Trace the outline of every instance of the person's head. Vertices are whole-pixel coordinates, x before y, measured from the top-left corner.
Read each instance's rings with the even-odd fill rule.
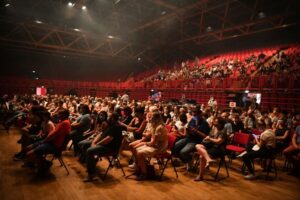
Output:
[[[63,121],[69,118],[69,111],[66,109],[62,109],[64,110],[59,111],[58,116],[59,120],[62,121]]]
[[[221,117],[226,120],[228,119],[229,115],[227,112],[223,112],[222,114],[221,112]]]
[[[88,105],[85,104],[83,105],[82,106],[80,110],[81,110],[81,114],[84,114],[82,115],[90,113],[90,110]]]
[[[151,120],[151,122],[150,120],[152,126],[155,127],[156,127],[161,124],[163,124],[163,120],[161,114],[158,112],[154,112],[153,114],[152,112]]]
[[[98,123],[102,123],[103,121],[107,121],[108,115],[106,111],[100,111],[98,115],[97,123],[98,121]]]
[[[117,122],[119,118],[119,114],[115,112],[113,112],[109,118],[108,120],[108,124],[111,125]]]
[[[143,118],[144,114],[144,107],[137,107],[135,110],[135,116],[139,118]]]
[[[187,115],[185,114],[180,114],[179,119],[182,123],[186,124],[187,122]]]
[[[128,106],[126,106],[123,110],[125,116],[130,116],[132,113],[132,109]]]
[[[226,122],[225,121],[222,117],[218,117],[214,119],[213,124],[219,131],[223,130]]]
[[[51,119],[51,115],[50,112],[46,111],[42,111],[41,116],[42,116],[42,120],[45,122],[49,121]]]

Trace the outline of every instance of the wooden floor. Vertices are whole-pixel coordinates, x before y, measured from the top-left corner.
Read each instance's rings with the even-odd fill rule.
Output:
[[[82,181],[86,174],[85,168],[72,156],[72,152],[65,152],[64,159],[70,171],[70,175],[66,176],[66,171],[55,161],[49,174],[43,178],[39,178],[32,170],[21,167],[22,163],[13,161],[12,156],[20,149],[16,142],[20,134],[16,129],[12,129],[10,134],[5,133],[0,127],[0,200],[15,200],[56,199],[60,200],[67,199],[101,200],[112,199],[153,199],[157,200],[161,199],[168,200],[196,199],[207,200],[205,199],[240,200],[248,199],[255,200],[265,199],[279,200],[300,199],[300,182],[299,178],[291,176],[279,169],[278,179],[272,180],[265,180],[263,173],[258,172],[260,179],[253,181],[245,181],[239,171],[240,162],[236,161],[233,166],[236,169],[229,169],[230,177],[215,183],[209,174],[204,182],[194,182],[193,179],[196,175],[192,173],[187,173],[183,167],[179,168],[179,179],[176,179],[171,167],[167,168],[163,181],[144,181],[140,182],[130,179],[125,179],[119,169],[113,169],[109,172],[109,176],[102,182],[85,183]],[[101,174],[108,163],[104,161],[98,164]],[[130,170],[125,166],[126,173],[129,174]],[[122,159],[124,167],[127,160]],[[279,167],[282,168],[282,162],[278,162]],[[223,168],[221,175],[225,175]],[[257,166],[257,172],[261,170]],[[212,172],[216,170],[214,166]]]

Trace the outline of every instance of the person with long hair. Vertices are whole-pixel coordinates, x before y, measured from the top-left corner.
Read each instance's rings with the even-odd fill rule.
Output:
[[[136,168],[138,176],[138,179],[145,179],[147,176],[147,168],[145,160],[148,157],[152,157],[157,154],[165,152],[167,150],[168,144],[167,131],[165,125],[161,116],[160,113],[156,112],[154,113],[153,113],[150,121],[152,128],[153,131],[151,136],[151,140],[148,142],[142,142],[135,146],[136,152]]]
[[[225,144],[227,136],[224,130],[225,122],[224,118],[218,117],[213,120],[213,126],[211,131],[209,135],[205,138],[204,139],[201,144],[196,144],[196,149],[200,157],[200,168],[199,173],[195,180],[195,181],[199,181],[203,180],[205,169],[206,168],[208,168],[211,162],[214,162],[213,158],[219,157],[225,155]]]

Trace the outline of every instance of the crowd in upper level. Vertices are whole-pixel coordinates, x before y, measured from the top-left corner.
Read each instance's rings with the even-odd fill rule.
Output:
[[[199,79],[222,78],[230,77],[233,78],[240,78],[258,75],[263,75],[275,73],[287,73],[292,72],[295,70],[299,70],[300,62],[300,52],[298,47],[292,47],[285,49],[273,49],[262,51],[256,51],[235,55],[223,55],[212,57],[208,59],[207,58],[200,60],[197,58],[193,61],[185,61],[180,64],[176,64],[170,69],[161,69],[156,73],[147,77],[145,77],[143,81],[167,80],[188,80]]]

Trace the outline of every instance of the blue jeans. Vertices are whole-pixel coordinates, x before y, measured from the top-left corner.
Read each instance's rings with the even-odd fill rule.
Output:
[[[87,157],[86,156],[88,174],[91,175],[93,175],[95,172],[97,161],[95,158],[96,155],[102,157],[100,156],[110,153],[114,152],[111,149],[101,145],[96,145],[95,147],[91,147],[87,149],[86,155]]]
[[[191,161],[193,156],[192,153],[196,151],[196,149],[195,147],[197,143],[189,138],[183,138],[176,142],[173,149],[173,154],[181,159],[182,161],[186,163]]]

